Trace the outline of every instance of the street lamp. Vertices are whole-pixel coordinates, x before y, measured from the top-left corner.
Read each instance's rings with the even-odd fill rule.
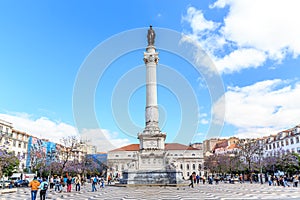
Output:
[[[262,140],[260,140],[259,143],[259,150],[258,148],[259,152],[258,151],[259,155],[259,160],[260,174],[260,180],[261,184],[263,184],[263,180],[262,169],[262,162],[263,148]]]

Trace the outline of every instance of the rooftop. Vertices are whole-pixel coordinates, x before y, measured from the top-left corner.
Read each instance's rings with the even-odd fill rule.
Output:
[[[198,150],[200,149],[195,148],[185,145],[177,143],[166,143],[165,146],[165,150]],[[138,144],[132,144],[125,146],[112,150],[111,151],[111,152],[118,151],[139,151],[140,149],[140,145]]]

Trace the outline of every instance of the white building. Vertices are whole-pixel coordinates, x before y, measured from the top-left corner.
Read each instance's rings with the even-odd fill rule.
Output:
[[[266,138],[264,142],[265,142],[264,147],[264,156],[272,156],[283,153],[291,152],[295,153],[300,153],[300,125],[298,125],[293,128],[283,131],[280,132],[275,135],[272,135]]]
[[[28,141],[29,135],[24,132],[23,132],[13,129],[12,132],[12,138],[11,149],[19,159],[20,163],[19,166],[19,170],[21,173],[26,166],[26,162],[28,149]]]
[[[200,175],[203,175],[204,171],[203,166],[204,159],[203,158],[203,150],[194,148],[193,147],[180,144],[176,143],[165,143],[165,152],[167,153],[167,157],[170,163],[173,163],[176,169],[181,170],[185,179],[189,177],[192,172],[195,172]],[[138,167],[139,160],[138,153],[140,150],[140,144],[132,144],[125,146],[108,152],[107,158],[109,169],[108,173],[112,173],[115,176],[122,176],[122,171],[129,169],[133,164],[137,169]]]
[[[17,130],[13,129],[12,123],[8,122],[5,121],[0,119],[0,145],[7,149],[10,152],[14,152],[15,156],[19,157],[20,163],[18,169],[18,171],[22,172],[26,165],[26,161],[28,144],[28,134],[25,133]]]

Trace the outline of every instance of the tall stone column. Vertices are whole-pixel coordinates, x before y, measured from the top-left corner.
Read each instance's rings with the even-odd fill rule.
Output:
[[[157,89],[156,70],[158,63],[159,58],[154,45],[155,33],[151,25],[147,35],[148,41],[148,45],[144,54],[144,60],[146,67],[146,97],[145,120],[145,128],[143,132],[138,134],[138,138],[140,141],[140,149],[145,150],[163,150],[165,146],[165,142],[166,134],[161,132],[159,126],[159,114],[157,100]]]
[[[148,127],[152,129],[153,130],[159,130],[158,124],[159,116],[157,101],[157,89],[156,72],[156,68],[159,60],[158,55],[154,46],[148,46],[145,53],[144,54],[144,60],[146,67],[146,100],[145,119],[146,127]]]

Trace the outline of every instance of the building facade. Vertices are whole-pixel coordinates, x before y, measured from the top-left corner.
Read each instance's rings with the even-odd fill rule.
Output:
[[[222,140],[218,138],[212,138],[210,139],[204,140],[203,143],[203,152],[204,156],[206,156],[213,155],[213,151],[215,147],[216,144]]]
[[[290,129],[286,130],[280,132],[275,135],[272,135],[268,137],[264,138],[264,156],[274,156],[279,154],[291,152],[292,153],[299,153],[300,155],[300,125],[298,125]]]
[[[165,148],[166,156],[170,164],[171,162],[175,169],[182,171],[182,176],[186,179],[194,172],[202,176],[204,172],[203,163],[204,162],[202,149],[193,148],[193,147],[180,144],[176,143],[165,143]],[[131,144],[126,146],[125,146],[108,152],[107,157],[108,173],[113,175],[114,177],[118,177],[122,178],[122,171],[127,170],[133,167],[137,169],[140,162],[138,154],[140,150],[140,144]]]
[[[18,172],[23,172],[26,168],[27,172],[33,166],[37,163],[42,161],[47,163],[55,161],[60,161],[65,159],[67,151],[70,149],[60,144],[55,143],[45,139],[38,138],[21,131],[14,129],[12,123],[5,121],[0,119],[0,147],[5,149],[10,152],[13,152],[20,162],[19,167],[15,170]],[[68,157],[68,161],[76,161],[81,162],[87,154],[95,154],[97,150],[95,146],[87,144],[86,142],[80,141],[76,145],[76,147],[72,149]]]
[[[0,119],[0,146],[10,152],[13,152],[16,157],[20,160],[20,163],[17,170],[19,171],[23,171],[25,169],[26,165],[28,142],[29,135],[24,132],[19,131],[14,129],[12,123],[8,122],[5,121]]]

